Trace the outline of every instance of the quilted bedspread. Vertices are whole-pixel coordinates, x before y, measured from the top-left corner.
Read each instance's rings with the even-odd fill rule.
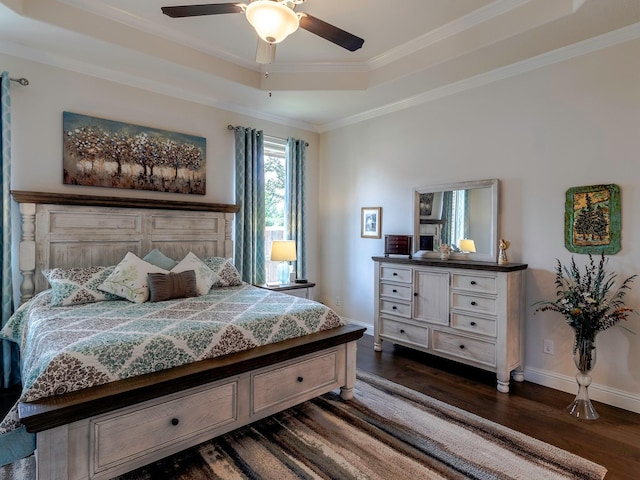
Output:
[[[107,301],[69,307],[49,307],[49,291],[40,294],[19,309],[2,331],[3,335],[19,344],[21,353],[23,389],[20,401],[28,401],[81,389],[272,343],[340,326],[345,324],[337,314],[320,303],[246,285],[213,289],[207,295],[164,302],[135,304],[127,301]],[[0,434],[20,427],[16,405],[0,425]]]

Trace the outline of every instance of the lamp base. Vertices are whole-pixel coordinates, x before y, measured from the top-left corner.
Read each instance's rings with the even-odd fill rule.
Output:
[[[290,270],[288,262],[279,262],[277,269],[277,278],[281,285],[288,284],[290,280]]]

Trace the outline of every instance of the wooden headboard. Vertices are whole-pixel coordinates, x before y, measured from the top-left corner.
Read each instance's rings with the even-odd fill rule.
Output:
[[[36,293],[49,287],[42,273],[44,269],[117,265],[129,251],[142,257],[156,247],[166,255],[177,260],[181,259],[190,251],[200,257],[216,256],[229,258],[233,256],[232,221],[238,205],[172,201],[158,201],[77,195],[40,193],[36,192],[12,191],[12,196],[19,205],[22,222],[22,232],[19,251],[19,268],[22,275],[21,289],[21,302],[28,300]]]

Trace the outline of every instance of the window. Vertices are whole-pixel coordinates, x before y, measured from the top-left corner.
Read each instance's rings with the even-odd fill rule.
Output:
[[[277,268],[278,262],[271,262],[270,257],[272,240],[285,240],[285,202],[286,180],[286,140],[273,137],[265,136],[264,141],[265,200],[265,258],[266,282],[277,281]]]

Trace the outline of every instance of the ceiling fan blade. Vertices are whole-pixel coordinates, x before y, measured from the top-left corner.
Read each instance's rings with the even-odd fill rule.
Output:
[[[256,62],[259,64],[270,64],[274,62],[275,58],[276,48],[276,44],[266,42],[260,38],[258,38],[257,48],[256,53]]]
[[[300,19],[300,27],[323,38],[352,52],[357,50],[362,47],[364,41],[363,39],[310,15],[306,13],[303,13]]]
[[[222,14],[235,13],[239,13],[243,12],[244,4],[238,3],[221,3],[217,4],[203,4],[195,5],[173,6],[161,7],[162,12],[170,17],[175,18]]]

